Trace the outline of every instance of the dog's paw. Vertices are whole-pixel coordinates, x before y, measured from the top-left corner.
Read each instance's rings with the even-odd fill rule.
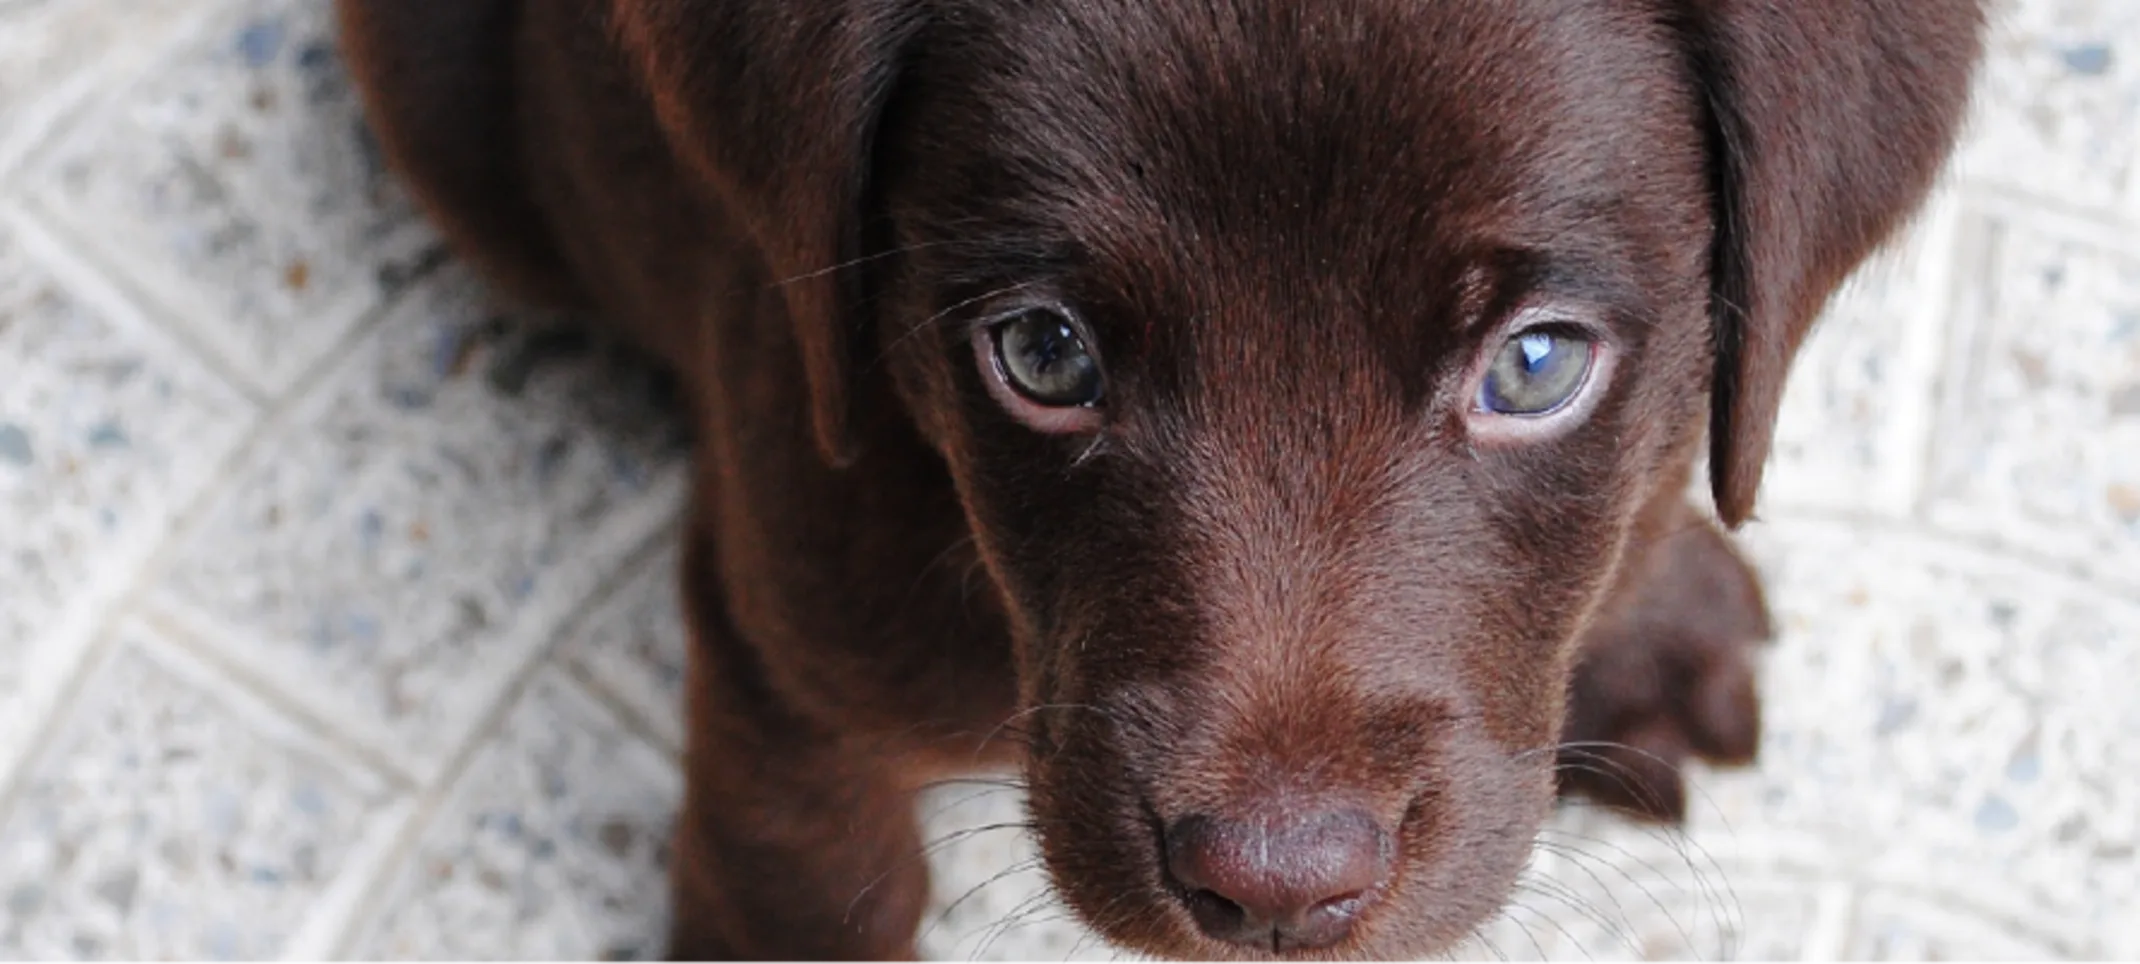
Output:
[[[1678,823],[1686,814],[1686,786],[1680,767],[1691,757],[1719,764],[1745,764],[1754,760],[1760,737],[1760,704],[1753,664],[1754,649],[1771,636],[1771,623],[1756,575],[1725,535],[1705,522],[1696,522],[1651,547],[1631,580],[1604,606],[1585,639],[1571,689],[1567,720],[1557,758],[1560,788],[1649,819]]]

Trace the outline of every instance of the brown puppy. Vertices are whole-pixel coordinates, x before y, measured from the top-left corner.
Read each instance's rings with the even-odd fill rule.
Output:
[[[1669,819],[1680,814],[1679,760],[1750,760],[1759,730],[1746,648],[1768,631],[1752,572],[1681,496],[1706,428],[1718,515],[1733,526],[1751,513],[1789,360],[1831,291],[1917,204],[1950,146],[1980,42],[1980,0],[341,0],[344,41],[388,152],[461,250],[522,296],[597,310],[677,370],[690,389],[700,448],[686,587],[693,633],[688,794],[676,844],[674,952],[689,957],[909,956],[927,884],[911,797],[922,784],[977,764],[1020,764],[1050,872],[1068,902],[1112,940],[1146,952],[1203,956],[1418,956],[1442,947],[1500,906],[1565,764],[1576,785]]]

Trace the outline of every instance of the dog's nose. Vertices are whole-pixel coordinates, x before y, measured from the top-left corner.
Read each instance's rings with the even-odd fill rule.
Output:
[[[1303,809],[1250,821],[1228,820],[1198,815],[1175,820],[1164,832],[1168,868],[1199,928],[1211,938],[1276,951],[1325,948],[1343,939],[1389,873],[1389,840],[1371,814],[1355,809]]]

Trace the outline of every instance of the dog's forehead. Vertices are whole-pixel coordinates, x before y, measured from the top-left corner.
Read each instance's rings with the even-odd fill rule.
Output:
[[[1690,112],[1656,109],[1685,99],[1678,85],[1684,70],[1660,26],[1617,3],[1577,0],[1056,0],[1026,4],[989,4],[955,29],[967,35],[947,56],[968,60],[965,89],[992,118],[995,148],[1064,179],[1082,197],[1164,205],[1174,214],[1202,209],[1213,221],[1364,205],[1379,214],[1426,199],[1521,201],[1527,184],[1551,179],[1563,191],[1618,182],[1612,161],[1643,152],[1642,128],[1675,121],[1691,131]],[[1221,233],[1235,224],[1199,225]]]
[[[1342,288],[1449,289],[1487,253],[1623,244],[1611,219],[1661,207],[1630,195],[1697,194],[1702,183],[1698,129],[1679,54],[1653,18],[1628,3],[1595,0],[1041,0],[945,7],[931,95],[968,125],[926,148],[931,171],[967,170],[941,179],[939,213],[957,234],[992,221],[1006,234],[1060,235],[1101,265],[1145,275],[1113,279],[1118,287],[1159,293],[1150,280],[1209,281],[1214,293],[1286,302],[1316,281],[1348,274]],[[1209,306],[1136,305],[1161,316]],[[1576,255],[1610,263],[1622,252],[1578,249]],[[1251,292],[1251,285],[1286,286],[1288,291]]]

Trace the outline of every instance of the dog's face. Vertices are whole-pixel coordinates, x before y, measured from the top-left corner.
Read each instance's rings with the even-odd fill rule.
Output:
[[[1728,525],[1749,515],[1790,360],[1833,288],[1922,198],[1958,127],[1981,34],[1983,0],[932,0],[615,1],[615,21],[674,142],[753,234],[780,288],[811,393],[815,442],[835,465],[867,450],[851,408],[885,372],[918,431],[946,462],[1013,631],[1034,816],[1056,884],[1083,916],[1120,944],[1160,953],[1419,956],[1446,945],[1500,905],[1551,797],[1550,770],[1576,638],[1621,564],[1639,507],[1678,481],[1707,421],[1712,489]]]
[[[1113,940],[1148,951],[1206,956],[1254,951],[1412,955],[1455,940],[1503,900],[1546,807],[1573,641],[1614,571],[1636,509],[1700,435],[1712,362],[1706,279],[1710,202],[1698,105],[1669,36],[1633,12],[1543,0],[1536,3],[1150,4],[973,5],[906,67],[880,132],[882,348],[917,424],[950,463],[980,549],[1014,622],[1034,815],[1052,873],[1066,898]],[[1264,923],[1227,860],[1242,838],[1290,834],[1325,864],[1267,904],[1334,901],[1320,920]]]

